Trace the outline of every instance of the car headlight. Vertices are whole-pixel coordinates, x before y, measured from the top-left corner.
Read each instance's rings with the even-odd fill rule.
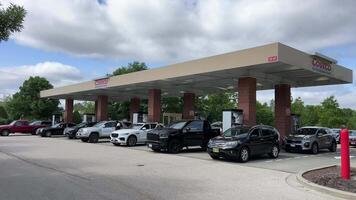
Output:
[[[239,143],[238,141],[230,141],[232,142],[228,142],[223,146],[230,148],[236,147]]]
[[[167,133],[160,133],[159,136],[161,138],[168,138],[169,134]]]

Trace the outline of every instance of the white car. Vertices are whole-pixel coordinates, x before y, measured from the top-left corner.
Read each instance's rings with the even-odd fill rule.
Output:
[[[100,137],[101,138],[110,138],[110,134],[117,129],[117,122],[115,121],[104,121],[100,122],[91,127],[83,128],[79,129],[76,135],[78,137],[76,138],[80,138],[83,142],[97,143]]]
[[[163,125],[156,123],[137,123],[132,126],[132,128],[128,129],[123,129],[117,130],[111,133],[110,138],[111,136],[111,142],[115,145],[122,145],[133,146],[137,144],[145,144],[147,140],[147,132],[148,132],[153,129],[159,128],[163,128]]]

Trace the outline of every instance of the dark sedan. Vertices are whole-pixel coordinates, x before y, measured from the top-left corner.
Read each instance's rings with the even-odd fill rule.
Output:
[[[70,139],[72,139],[76,138],[76,133],[77,133],[79,129],[89,127],[91,127],[97,123],[98,122],[83,122],[73,127],[69,127],[64,130],[64,134]]]
[[[73,127],[77,125],[73,123],[60,123],[53,126],[45,128],[42,128],[40,129],[38,134],[42,137],[51,137],[53,135],[63,135],[64,133],[64,129],[69,127]]]
[[[280,140],[279,132],[275,128],[268,126],[262,125],[258,125],[251,128],[247,127],[237,127],[229,129],[223,133],[223,135],[214,138],[209,141],[207,150],[210,156],[214,159],[223,158],[231,160],[237,160],[241,162],[247,162],[251,156],[267,154],[272,158],[277,158],[279,154],[280,148],[279,144]]]

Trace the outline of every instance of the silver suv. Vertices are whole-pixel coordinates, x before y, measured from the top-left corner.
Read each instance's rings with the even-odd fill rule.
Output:
[[[329,128],[319,127],[303,127],[299,129],[298,129],[296,133],[296,134],[288,136],[286,140],[285,151],[289,152],[293,150],[306,151],[311,151],[311,153],[316,154],[318,153],[320,149],[328,149],[332,152],[336,152],[337,144],[335,139],[333,136],[333,132]]]

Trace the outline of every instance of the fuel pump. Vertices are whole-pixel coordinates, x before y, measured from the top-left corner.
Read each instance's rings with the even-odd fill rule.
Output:
[[[243,122],[243,110],[239,109],[226,109],[228,110],[223,110],[223,132],[233,127],[240,126],[242,126]]]

